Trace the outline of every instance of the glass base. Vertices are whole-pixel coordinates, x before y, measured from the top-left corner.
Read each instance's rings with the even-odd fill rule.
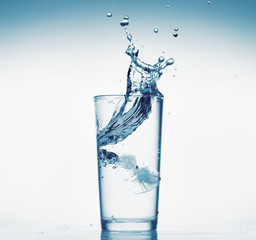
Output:
[[[102,230],[107,231],[149,231],[156,230],[157,226],[157,219],[122,219],[115,218],[110,220],[101,219],[101,222]]]

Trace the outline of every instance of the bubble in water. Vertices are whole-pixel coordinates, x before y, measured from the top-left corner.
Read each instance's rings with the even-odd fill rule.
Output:
[[[124,27],[125,27],[129,25],[129,21],[127,19],[123,19],[120,23],[121,26]]]
[[[154,32],[157,33],[159,32],[159,29],[158,28],[154,28]]]
[[[211,2],[209,1],[206,3],[211,4]]]
[[[176,28],[175,26],[174,31],[176,31],[177,33],[178,30],[177,26]]]
[[[161,63],[165,60],[163,56],[161,56],[158,58],[158,62]]]
[[[165,6],[168,8],[171,6],[169,5]]]
[[[174,32],[176,33],[173,33],[173,36],[176,37],[178,36],[178,33]]]
[[[107,15],[107,17],[112,17],[112,13],[110,12],[108,12]]]
[[[125,15],[124,18],[125,20],[129,20],[129,16],[127,15]]]

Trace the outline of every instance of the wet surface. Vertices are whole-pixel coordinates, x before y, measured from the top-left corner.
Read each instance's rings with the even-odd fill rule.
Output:
[[[0,239],[3,240],[87,240],[117,240],[121,239],[154,240],[224,240],[256,240],[256,230],[240,229],[199,229],[201,228],[193,229],[183,229],[161,230],[149,232],[103,232],[99,230],[91,230],[86,227],[73,227],[69,226],[59,227],[39,227],[29,226],[25,227],[13,226],[0,226]]]

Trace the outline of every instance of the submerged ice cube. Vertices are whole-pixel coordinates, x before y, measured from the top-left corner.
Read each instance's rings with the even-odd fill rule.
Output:
[[[118,165],[123,168],[126,169],[136,169],[136,167],[137,165],[135,156],[131,155],[128,155],[124,154],[126,155],[121,155],[119,158],[119,160]]]
[[[141,168],[137,166],[135,169],[133,169],[131,173],[131,177],[129,179],[125,181],[125,186],[131,191],[136,194],[139,194],[148,192],[154,189],[159,185],[159,181],[160,177],[159,176],[159,172],[150,170],[146,167],[141,167]]]

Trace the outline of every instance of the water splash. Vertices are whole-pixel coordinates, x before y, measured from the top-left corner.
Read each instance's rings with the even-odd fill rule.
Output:
[[[164,69],[168,66],[174,63],[173,57],[165,61],[164,57],[162,56],[158,58],[158,62],[153,65],[148,64],[140,60],[138,56],[139,52],[134,45],[132,35],[128,32],[127,27],[129,25],[128,16],[121,21],[120,25],[124,28],[129,44],[125,53],[130,56],[131,60],[127,76],[127,88],[125,97],[123,102],[121,101],[117,104],[116,109],[111,119],[105,128],[102,129],[97,135],[98,145],[103,146],[111,144],[116,144],[131,135],[148,117],[151,111],[151,100],[152,96],[157,96],[164,97],[157,87],[157,82],[162,75]]]
[[[126,50],[126,54],[132,59],[127,74],[127,87],[125,96],[119,99],[114,112],[108,124],[97,133],[97,140],[99,148],[98,153],[102,168],[111,167],[112,171],[119,172],[123,180],[128,183],[128,188],[135,193],[141,193],[150,191],[158,186],[159,182],[159,172],[150,170],[147,166],[139,167],[136,160],[135,156],[129,155],[122,155],[120,156],[113,152],[110,152],[104,149],[111,145],[116,144],[122,141],[132,134],[150,115],[152,107],[152,97],[163,97],[157,87],[157,82],[162,75],[164,69],[168,66],[174,64],[174,59],[170,58],[166,60],[163,56],[160,56],[155,64],[151,65],[144,62],[138,57],[139,51],[134,45],[132,35],[128,32],[127,27],[129,24],[129,16],[126,15],[120,23],[124,30],[129,44]]]

